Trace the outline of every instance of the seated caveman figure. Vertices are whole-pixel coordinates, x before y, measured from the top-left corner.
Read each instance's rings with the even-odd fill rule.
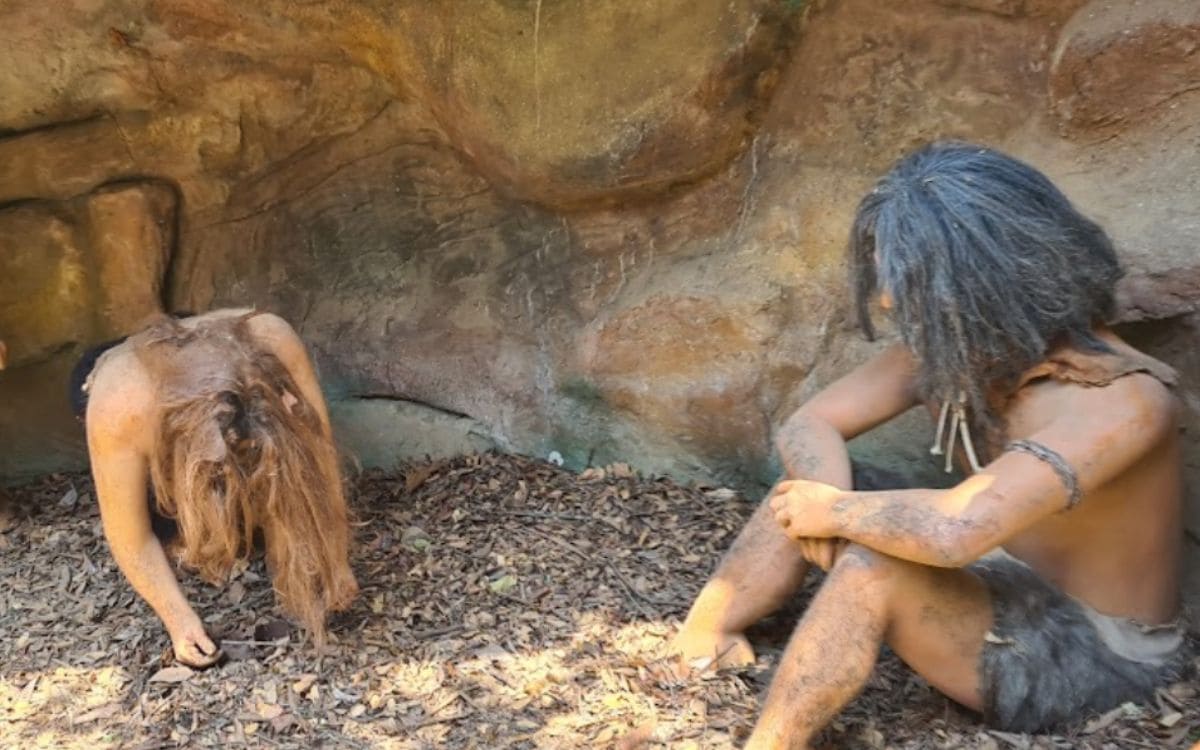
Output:
[[[829,571],[785,650],[748,748],[802,748],[865,685],[883,642],[941,692],[1003,729],[1032,732],[1148,695],[1156,684],[1176,678],[1184,664],[1178,593],[1181,546],[1181,458],[1171,369],[1131,348],[1103,324],[1114,314],[1114,285],[1121,274],[1110,240],[1035,169],[992,150],[954,142],[929,145],[901,160],[860,203],[849,249],[861,324],[871,337],[870,305],[877,298],[892,313],[902,340],[813,397],[785,422],[776,441],[788,474],[750,520],[694,604],[674,645],[684,668],[752,662],[754,656],[743,630],[785,603],[813,563]],[[960,457],[969,477],[953,488],[853,492],[846,442],[921,403],[929,407],[937,428],[933,453]]]
[[[162,318],[135,335],[85,356],[72,380],[86,397],[87,441],[105,535],[120,569],[165,625],[178,660],[193,667],[210,665],[220,653],[182,592],[169,560],[172,556],[213,583],[226,579],[235,561],[250,555],[260,532],[275,591],[283,607],[301,621],[323,645],[327,612],[347,607],[358,590],[348,562],[350,532],[347,506],[324,401],[304,346],[290,326],[278,316],[243,310],[224,310],[184,319]]]

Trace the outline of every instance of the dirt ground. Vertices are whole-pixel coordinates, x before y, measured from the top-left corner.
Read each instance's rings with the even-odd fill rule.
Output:
[[[367,474],[356,481],[357,541],[354,564],[363,592],[352,609],[333,620],[331,645],[322,656],[280,617],[260,560],[237,572],[222,589],[183,576],[189,597],[223,644],[229,660],[203,673],[172,665],[166,632],[120,577],[104,543],[90,481],[86,476],[54,476],[12,491],[0,518],[0,747],[104,748],[245,747],[284,748],[732,748],[743,742],[753,722],[762,690],[804,599],[751,634],[761,656],[756,668],[678,684],[663,671],[662,650],[702,582],[751,510],[751,503],[726,489],[681,487],[665,480],[637,478],[622,464],[577,474],[523,458],[484,455],[412,466],[398,475]],[[1026,736],[987,731],[886,654],[870,685],[822,738],[827,747],[879,750],[883,748],[1185,748],[1200,738],[1200,697],[1194,681],[1161,690],[1153,705],[1121,707],[1062,736]]]

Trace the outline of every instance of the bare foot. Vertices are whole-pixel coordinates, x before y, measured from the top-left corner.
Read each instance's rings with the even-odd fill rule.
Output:
[[[689,628],[686,624],[669,647],[672,654],[678,655],[677,676],[681,678],[723,668],[739,667],[753,665],[757,659],[751,645],[742,633],[728,633],[698,628]]]
[[[794,746],[780,741],[762,740],[752,736],[742,750],[812,750],[812,746],[808,744],[798,745]]]

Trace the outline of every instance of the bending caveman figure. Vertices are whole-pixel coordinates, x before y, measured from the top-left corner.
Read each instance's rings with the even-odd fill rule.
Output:
[[[695,602],[674,645],[686,668],[751,662],[755,658],[743,631],[792,596],[811,563],[829,571],[784,652],[748,748],[803,748],[866,684],[883,642],[942,693],[1009,731],[1037,731],[1151,695],[1154,686],[1178,678],[1185,659],[1178,596],[1181,547],[1181,464],[1173,370],[1131,348],[1103,324],[1114,312],[1114,285],[1121,274],[1110,240],[1034,168],[992,150],[956,142],[930,145],[901,160],[861,202],[849,244],[860,322],[873,336],[869,307],[876,299],[891,312],[903,340],[817,394],[785,422],[777,441],[787,475],[751,519]],[[933,452],[957,456],[970,476],[952,489],[854,490],[845,442],[922,403],[937,425]]]
[[[243,310],[224,310],[184,319],[161,318],[140,333],[89,352],[77,368],[72,387],[79,415],[86,414],[87,442],[105,534],[120,570],[166,626],[179,662],[204,667],[218,659],[219,652],[179,587],[168,557],[174,557],[214,584],[226,579],[236,559],[248,557],[260,532],[275,591],[282,606],[312,632],[318,645],[323,645],[327,612],[346,608],[358,591],[348,560],[350,532],[347,506],[324,401],[304,346],[290,326],[278,316]]]

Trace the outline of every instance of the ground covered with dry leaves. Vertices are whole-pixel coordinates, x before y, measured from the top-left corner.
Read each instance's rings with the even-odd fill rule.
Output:
[[[121,578],[104,544],[90,482],[85,476],[56,476],[13,491],[0,516],[0,747],[105,748],[241,747],[290,748],[731,748],[745,740],[775,660],[804,600],[751,634],[761,654],[758,668],[678,684],[663,667],[662,651],[697,590],[752,508],[730,490],[682,487],[665,480],[638,478],[622,465],[575,474],[538,461],[489,454],[413,466],[399,475],[366,474],[356,482],[357,546],[353,562],[363,593],[352,609],[333,620],[333,643],[321,657],[278,613],[260,560],[217,589],[184,575],[185,589],[229,658],[204,673],[171,664],[167,634]],[[1162,690],[1153,706],[1124,706],[1063,736],[1030,737],[986,731],[887,655],[866,691],[822,738],[836,748],[1185,748],[1200,737],[1200,699],[1193,683]]]

